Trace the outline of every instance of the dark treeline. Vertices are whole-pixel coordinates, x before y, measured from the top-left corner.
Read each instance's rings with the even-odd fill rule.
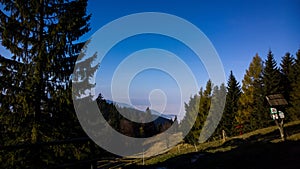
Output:
[[[169,119],[153,114],[148,107],[145,112],[132,108],[118,106],[118,105],[113,103],[109,103],[103,98],[100,93],[96,100],[98,104],[99,109],[105,119],[109,124],[111,126],[116,130],[121,133],[128,136],[138,138],[144,138],[153,136],[157,134],[161,133],[170,128],[171,125],[177,125],[178,123],[177,118],[173,119]],[[131,121],[135,118],[137,122]],[[125,117],[122,115],[124,113]]]
[[[183,120],[185,122],[190,122],[192,120],[189,114],[197,113],[197,119],[191,130],[185,138],[186,142],[194,144],[198,143],[201,131],[207,118],[209,110],[212,108],[211,105],[213,96],[223,92],[226,92],[226,100],[222,118],[216,130],[210,139],[219,139],[221,136],[221,131],[224,130],[227,136],[233,136],[275,124],[270,115],[270,107],[265,97],[272,94],[282,94],[288,102],[288,105],[280,108],[285,114],[285,122],[300,120],[300,49],[294,56],[289,53],[287,53],[282,57],[280,65],[277,64],[270,49],[264,62],[257,53],[253,58],[246,72],[242,81],[242,85],[237,81],[232,71],[230,73],[226,87],[222,84],[220,87],[214,86],[210,80],[207,83],[205,89],[201,88],[199,93],[190,98],[190,102],[185,105],[186,115]],[[180,128],[186,127],[181,123]]]

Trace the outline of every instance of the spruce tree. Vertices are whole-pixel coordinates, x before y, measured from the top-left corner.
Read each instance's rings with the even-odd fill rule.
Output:
[[[267,57],[267,58],[264,64],[263,75],[263,86],[265,96],[273,94],[283,93],[280,70],[278,69],[277,64],[274,58],[273,54],[271,50],[269,50]]]
[[[200,96],[196,94],[192,97],[190,99],[188,103],[185,103],[185,109],[186,113],[179,126],[181,131],[189,131],[189,133],[185,136],[184,140],[186,143],[195,144],[197,143],[200,132],[201,125],[200,120],[198,116],[199,110],[199,105],[200,97],[202,94],[202,88],[199,93],[200,93]],[[196,117],[196,119],[192,118],[195,117]]]
[[[240,86],[235,77],[233,74],[233,72],[231,70],[227,84],[227,90],[226,101],[222,119],[219,126],[220,129],[225,130],[227,136],[230,136],[238,134],[236,131],[235,127],[238,125],[235,120],[236,115],[237,117],[238,105],[238,101],[241,94],[241,90]]]
[[[190,98],[189,104],[185,104],[186,115],[183,120],[188,121],[188,123],[182,123],[185,124],[189,124],[191,123],[189,122],[195,121],[193,125],[192,123],[192,128],[191,129],[187,135],[184,140],[189,143],[192,144],[198,144],[199,139],[202,128],[209,112],[209,111],[211,104],[211,96],[213,84],[212,84],[211,80],[207,80],[206,87],[204,91],[203,91],[202,87],[200,90],[199,95],[194,95],[194,97]],[[196,117],[196,119],[191,119],[191,117]],[[181,127],[183,127],[187,128],[187,126],[182,126],[181,124]]]
[[[285,99],[289,102],[290,98],[290,94],[292,86],[292,83],[295,77],[294,72],[294,67],[295,61],[293,57],[292,57],[290,53],[286,53],[284,57],[282,57],[281,63],[280,65],[281,69],[280,69],[282,76],[282,83],[284,91],[284,95]]]
[[[202,95],[200,95],[199,108],[199,112],[197,117],[199,120],[200,124],[199,129],[203,129],[202,128],[209,112],[211,105],[211,100],[213,88],[213,84],[212,84],[211,80],[208,80],[206,84],[205,90],[204,90]]]
[[[254,89],[253,94],[253,103],[254,107],[253,108],[253,112],[251,115],[250,122],[251,126],[251,130],[253,130],[269,126],[271,121],[269,114],[269,106],[265,97],[264,91],[263,77],[262,77],[255,79],[253,82]]]
[[[294,69],[295,60],[291,55],[290,53],[286,53],[284,57],[282,57],[281,63],[280,65],[281,69],[280,69],[282,77],[280,78],[282,79],[283,91],[284,98],[286,99],[288,103],[290,103],[292,90],[292,84],[295,78],[295,74]],[[291,104],[288,104],[287,107],[285,107],[283,111],[287,113],[286,116],[287,121],[292,120],[293,115],[291,111],[290,113],[289,111],[291,107]]]
[[[150,121],[151,122],[144,123],[144,133],[146,136],[147,137],[151,137],[156,133],[155,128],[156,130],[154,122],[152,119],[153,119],[151,111],[149,107],[147,107],[145,112],[146,114],[145,119],[146,121]]]
[[[1,103],[1,109],[6,113],[1,113],[0,118],[2,124],[7,124],[5,135],[1,136],[6,139],[5,145],[28,144],[38,145],[39,143],[61,139],[71,138],[82,134],[78,134],[81,130],[76,118],[71,98],[71,75],[73,72],[75,62],[83,46],[84,42],[78,42],[79,38],[90,30],[88,22],[91,16],[86,14],[87,0],[68,1],[64,0],[60,1],[35,0],[29,1],[9,1],[1,0],[0,2],[4,9],[0,13],[1,25],[0,32],[2,45],[11,52],[11,59],[1,59],[1,72],[5,77],[6,81],[5,85],[1,85]],[[14,168],[40,168],[47,164],[63,162],[66,159],[75,158],[80,159],[80,157],[73,155],[74,146],[70,145],[63,149],[38,147],[19,149],[12,152],[1,152],[3,167]],[[61,154],[61,157],[56,158],[54,154]]]
[[[210,138],[211,139],[215,139],[217,135],[218,138],[221,130],[219,129],[221,128],[217,128],[222,117],[222,114],[224,110],[226,99],[225,100],[226,94],[226,89],[225,84],[222,83],[220,86],[214,86],[212,91],[210,108],[208,113],[203,127],[201,131],[201,134],[199,138],[199,142],[201,143],[205,141]]]
[[[295,63],[293,70],[294,68],[294,78],[293,78],[291,86],[292,86],[292,91],[290,94],[290,100],[289,102],[290,106],[288,110],[288,111],[290,115],[292,120],[299,120],[300,118],[300,82],[300,48],[296,54],[296,58]]]
[[[262,100],[258,100],[257,105],[260,105],[265,108],[257,111],[261,111],[260,116],[256,116],[257,119],[265,123],[258,123],[260,128],[268,126],[270,123],[270,106],[267,101],[266,99],[262,99],[269,95],[276,94],[284,94],[282,76],[275,60],[273,54],[271,50],[269,50],[267,57],[265,61],[264,66],[262,77],[263,88],[262,93],[262,97],[261,95],[257,95],[259,92],[256,93],[256,97]]]

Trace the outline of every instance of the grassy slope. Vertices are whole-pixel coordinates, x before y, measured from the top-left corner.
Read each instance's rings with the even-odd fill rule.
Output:
[[[286,142],[281,142],[278,129],[274,126],[258,130],[236,137],[230,138],[224,143],[217,141],[205,143],[198,145],[196,151],[195,147],[187,144],[182,144],[177,146],[165,153],[145,160],[145,166],[140,163],[127,167],[129,168],[147,168],[168,167],[168,169],[173,168],[216,168],[262,168],[300,168],[300,121],[292,122],[285,125],[285,130],[288,136]]]

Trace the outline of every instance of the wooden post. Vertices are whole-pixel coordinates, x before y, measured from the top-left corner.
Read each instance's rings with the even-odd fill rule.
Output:
[[[282,94],[274,94],[266,96],[266,98],[270,106],[272,106],[271,109],[271,111],[272,119],[275,120],[276,125],[277,125],[280,132],[281,137],[282,141],[285,141],[286,137],[284,131],[283,124],[284,126],[284,121],[283,121],[285,117],[284,118],[284,113],[280,111],[276,111],[278,110],[274,107],[283,106],[289,105],[288,104],[288,102],[287,102]]]
[[[179,155],[180,151],[180,143],[177,147],[178,153]]]
[[[285,141],[286,140],[285,136],[284,127],[283,129],[284,124],[283,119],[282,120],[281,118],[279,123],[277,119],[276,118],[275,122],[278,127],[278,129],[279,129],[282,141]]]
[[[223,144],[226,140],[226,134],[225,130],[222,130],[222,136]]]
[[[142,165],[146,164],[144,162],[144,151],[143,149],[142,161]]]
[[[195,151],[198,152],[198,150],[196,144],[195,145],[194,143]]]

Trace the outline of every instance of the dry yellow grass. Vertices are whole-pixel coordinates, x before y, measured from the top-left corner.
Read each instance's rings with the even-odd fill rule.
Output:
[[[146,165],[155,164],[161,162],[163,162],[173,157],[194,152],[211,152],[209,153],[222,152],[229,151],[237,147],[236,145],[224,144],[233,141],[236,139],[245,140],[246,140],[253,136],[257,136],[264,135],[271,133],[278,130],[277,126],[273,126],[256,130],[242,135],[230,138],[227,139],[225,143],[222,142],[222,140],[213,141],[211,142],[207,142],[200,144],[195,147],[195,146],[189,144],[181,143],[165,152],[165,153],[151,157],[145,159],[144,164]],[[297,141],[300,140],[300,133],[296,133],[287,137],[287,140]],[[300,121],[296,121],[285,124],[285,127],[300,125]],[[271,142],[276,143],[281,141],[280,137],[278,134],[278,138],[271,140]],[[257,141],[263,141],[264,137],[257,137]]]

